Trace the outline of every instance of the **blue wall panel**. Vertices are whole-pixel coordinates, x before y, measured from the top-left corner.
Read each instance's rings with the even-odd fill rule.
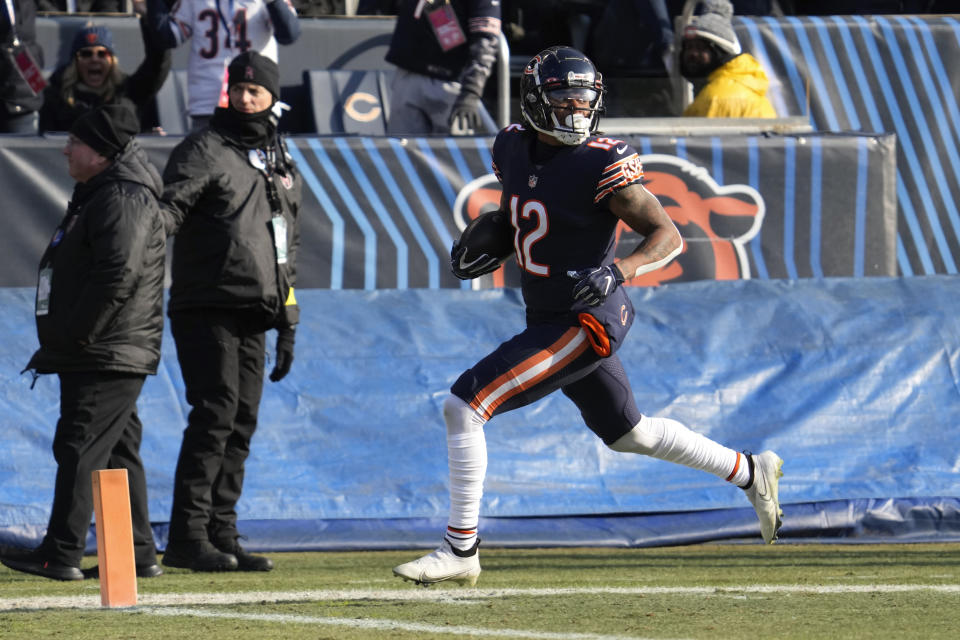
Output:
[[[852,16],[820,17],[735,17],[735,28],[744,48],[759,58],[771,76],[771,98],[780,115],[807,115],[816,130],[839,132],[890,132],[897,136],[898,266],[901,275],[956,274],[960,257],[960,109],[957,98],[960,93],[960,74],[954,72],[960,60],[960,21],[957,16]]]
[[[898,498],[926,505],[960,494],[958,435],[960,420],[960,298],[956,276],[929,277],[685,283],[632,291],[638,319],[621,353],[642,411],[677,419],[723,443],[756,451],[773,448],[787,460],[781,493],[789,514],[796,508],[800,533],[811,535],[811,516],[800,517],[803,505]],[[364,291],[304,290],[299,296],[304,311],[293,372],[282,383],[267,385],[239,512],[262,545],[323,546],[325,531],[351,526],[360,540],[371,526],[384,546],[401,546],[418,537],[416,522],[442,523],[446,510],[446,456],[440,406],[450,384],[462,370],[522,326],[522,307],[515,289],[477,292],[450,290]],[[730,510],[736,524],[727,527],[703,515],[697,540],[749,535],[756,523],[742,493],[712,476],[655,460],[608,451],[582,424],[574,406],[559,393],[530,407],[495,418],[487,427],[490,463],[483,515],[496,520],[501,539],[516,545],[529,540],[517,518]],[[31,290],[3,288],[0,292],[0,367],[3,456],[0,460],[0,531],[29,538],[38,535],[47,517],[55,468],[49,444],[58,413],[56,378],[43,375],[32,392],[28,374],[18,375],[34,347]],[[147,382],[140,402],[152,517],[163,523],[169,514],[172,476],[186,409],[172,341],[166,336],[162,372]],[[287,539],[295,530],[308,532],[295,543]],[[826,519],[824,534],[837,535]]]

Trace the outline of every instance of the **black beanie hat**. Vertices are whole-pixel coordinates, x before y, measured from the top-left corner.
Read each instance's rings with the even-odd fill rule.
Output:
[[[228,86],[243,82],[253,83],[262,86],[272,94],[275,99],[279,99],[279,69],[277,63],[255,51],[246,51],[233,58],[228,68]]]
[[[106,104],[86,113],[75,121],[69,132],[104,157],[111,158],[116,155],[139,130],[139,122],[135,111],[125,102]]]

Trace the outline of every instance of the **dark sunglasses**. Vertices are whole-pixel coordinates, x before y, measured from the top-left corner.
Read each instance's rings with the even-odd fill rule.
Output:
[[[100,59],[106,59],[111,57],[111,52],[106,49],[88,49],[80,49],[76,54],[78,58],[89,59],[95,56]]]

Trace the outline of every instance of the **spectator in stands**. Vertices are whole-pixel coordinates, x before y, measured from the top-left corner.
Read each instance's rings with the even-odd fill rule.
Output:
[[[593,24],[587,52],[605,74],[621,73],[652,72],[666,74],[665,56],[669,54],[673,40],[673,29],[665,0],[610,0],[598,21]]]
[[[227,93],[227,66],[237,54],[248,51],[256,51],[277,63],[277,44],[287,45],[296,41],[300,34],[300,27],[296,12],[289,0],[234,0],[226,4],[215,0],[180,0],[174,4],[172,14],[165,0],[147,0],[148,21],[160,47],[173,48],[192,38],[188,67],[188,109],[194,130],[200,130],[205,126],[217,107],[226,107],[229,101]]]
[[[497,58],[501,19],[501,4],[495,0],[400,0],[397,19],[386,60],[399,68],[391,85],[390,109],[387,125],[389,134],[440,134],[471,135],[475,133],[493,133],[498,129],[480,99]]]
[[[146,132],[157,126],[156,118],[155,97],[167,78],[171,64],[171,52],[152,43],[145,21],[140,20],[145,54],[144,59],[134,73],[129,75],[122,71],[115,50],[112,32],[105,26],[89,24],[77,32],[72,40],[70,61],[53,73],[45,92],[44,103],[40,113],[39,131],[67,131],[82,114],[100,105],[127,99],[136,105],[139,121]]]
[[[575,8],[564,0],[501,0],[502,29],[508,41],[511,55],[532,55],[542,50],[550,43],[556,42],[575,43],[573,27],[576,21],[575,12],[579,7],[587,7],[591,3],[585,2]]]
[[[345,0],[292,0],[298,16],[303,17],[322,17],[334,15],[346,15],[346,11]]]
[[[162,205],[168,234],[176,233],[168,309],[190,410],[176,469],[169,538],[162,564],[199,571],[268,571],[274,567],[270,559],[245,552],[238,541],[236,505],[241,495],[245,464],[256,425],[264,375],[265,331],[276,328],[276,362],[269,378],[276,383],[288,374],[293,360],[295,326],[300,315],[294,295],[302,181],[278,133],[279,69],[274,61],[252,50],[238,55],[228,67],[229,107],[217,108],[206,129],[192,134],[173,149],[165,169]]]
[[[161,575],[148,513],[145,472],[139,453],[142,429],[135,404],[147,375],[155,375],[160,358],[165,251],[164,227],[157,200],[163,186],[159,175],[134,137],[140,127],[130,103],[112,103],[86,113],[74,123],[64,150],[70,174],[77,181],[65,215],[41,259],[36,300],[36,323],[40,346],[26,367],[39,374],[58,373],[60,384],[60,416],[53,439],[53,450],[58,466],[47,533],[37,550],[4,556],[2,563],[13,569],[58,580],[83,580],[80,568],[93,513],[92,470],[123,467],[127,470],[132,510],[136,573],[143,578]]]
[[[36,41],[35,23],[37,8],[35,0],[6,0],[0,12],[0,39],[3,49],[0,60],[0,133],[37,134],[37,112],[43,101],[43,79],[40,73],[43,65],[43,53]]]
[[[683,112],[684,116],[735,118],[774,118],[778,115],[766,95],[769,84],[768,78],[757,60],[750,53],[743,52],[732,25],[733,8],[728,0],[703,0],[704,12],[693,17],[684,30],[680,56],[680,72],[687,80],[693,83],[695,94],[694,100]]]

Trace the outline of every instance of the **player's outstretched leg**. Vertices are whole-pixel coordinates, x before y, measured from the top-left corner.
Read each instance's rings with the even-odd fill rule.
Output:
[[[782,475],[783,460],[773,451],[766,451],[758,455],[747,454],[747,458],[751,467],[752,482],[743,489],[754,508],[760,521],[762,537],[767,544],[773,544],[777,538],[778,532],[782,524],[782,511],[778,497],[779,479]]]
[[[711,473],[743,489],[758,515],[763,539],[769,544],[775,541],[782,522],[778,492],[783,462],[773,451],[767,451],[758,455],[737,452],[692,431],[676,420],[646,416],[642,416],[636,426],[609,446],[615,451],[637,453],[672,462]]]
[[[475,586],[481,571],[478,552],[479,538],[471,549],[464,551],[454,548],[445,537],[439,548],[432,552],[416,560],[399,565],[392,570],[395,575],[409,581],[425,586],[444,581],[451,581],[463,585]]]

